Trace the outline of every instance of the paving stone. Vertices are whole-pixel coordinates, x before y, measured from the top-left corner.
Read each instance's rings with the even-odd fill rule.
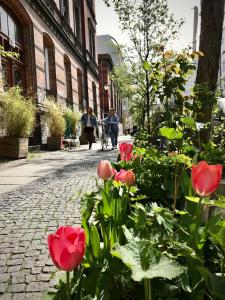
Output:
[[[4,283],[8,281],[10,279],[10,275],[7,273],[3,273],[5,274],[0,274],[0,283]]]
[[[12,266],[21,265],[22,263],[22,259],[15,259],[11,260],[7,260],[7,264],[8,266]]]
[[[45,281],[43,282],[48,281],[51,279],[51,274],[38,274],[37,276],[37,280],[40,281]]]
[[[25,300],[26,294],[27,293],[15,293],[12,298],[12,300]]]
[[[13,273],[12,275],[12,284],[26,283],[25,282],[25,275],[16,276],[15,277]]]
[[[25,297],[25,300],[40,300],[42,295],[42,293],[27,293]]]
[[[37,275],[32,275],[34,274],[30,275],[27,275],[26,278],[26,283],[34,282],[39,281],[37,279]]]
[[[7,283],[0,283],[0,293],[4,293],[8,285]]]
[[[13,295],[8,293],[5,294],[1,296],[0,295],[0,300],[12,300]]]
[[[48,287],[48,284],[46,283],[38,282],[40,283],[34,282],[30,282],[32,283],[29,283],[26,289],[26,292],[41,292],[45,291]]]
[[[8,291],[12,293],[16,293],[25,292],[26,286],[26,284],[24,283],[19,283],[17,284],[18,283],[11,285],[8,287]]]
[[[12,266],[8,267],[8,271],[9,273],[13,273],[18,271],[21,270],[21,265],[15,265],[17,266]]]

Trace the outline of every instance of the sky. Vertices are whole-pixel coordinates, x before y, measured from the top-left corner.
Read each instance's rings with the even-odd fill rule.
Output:
[[[180,36],[178,40],[174,41],[172,44],[172,48],[178,51],[182,49],[192,45],[193,31],[193,21],[194,13],[193,6],[200,6],[200,0],[168,0],[169,8],[170,12],[174,14],[175,17],[179,18],[183,18],[185,22],[180,32]],[[97,30],[97,34],[100,35],[105,34],[109,34],[117,40],[119,44],[124,44],[128,43],[129,39],[125,33],[121,31],[119,24],[118,18],[112,7],[107,8],[102,0],[95,0],[96,6]],[[199,33],[199,29],[200,23],[198,26],[198,35]],[[200,22],[200,16],[199,19]]]

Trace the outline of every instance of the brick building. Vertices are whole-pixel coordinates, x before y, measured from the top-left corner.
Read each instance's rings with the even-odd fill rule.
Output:
[[[41,113],[46,96],[53,96],[64,105],[73,107],[73,109],[82,111],[86,105],[92,106],[96,115],[100,115],[99,94],[99,81],[98,68],[96,62],[95,39],[96,22],[95,15],[95,0],[0,0],[0,44],[5,50],[16,51],[20,53],[19,60],[0,57],[0,74],[3,78],[4,88],[19,84],[23,87],[25,94],[31,96],[35,97],[40,112],[37,115],[37,123],[36,128],[30,141],[31,144],[45,144],[47,136],[46,128]]]
[[[107,115],[110,107],[114,107],[120,119],[122,119],[122,100],[114,84],[110,78],[110,74],[115,66],[119,66],[122,60],[121,55],[117,48],[119,46],[114,44],[114,39],[109,35],[98,35],[97,38],[97,43],[98,65],[100,79],[99,82],[100,107],[101,113],[101,117]]]

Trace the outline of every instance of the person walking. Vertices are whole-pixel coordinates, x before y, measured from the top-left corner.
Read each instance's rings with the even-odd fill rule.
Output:
[[[108,131],[111,138],[112,148],[112,150],[117,148],[118,135],[119,131],[119,118],[117,114],[115,113],[115,109],[110,107],[109,114],[103,121],[107,124],[108,128]]]
[[[97,121],[96,117],[93,113],[93,109],[91,107],[87,107],[87,112],[83,114],[81,118],[81,122],[83,126],[84,129],[84,133],[89,145],[89,149],[91,149],[93,141],[94,141],[94,128],[98,129],[97,128]]]

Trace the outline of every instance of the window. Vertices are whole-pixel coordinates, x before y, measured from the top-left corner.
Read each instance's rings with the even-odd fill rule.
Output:
[[[80,11],[80,7],[77,1],[74,1],[73,4],[73,9],[74,25],[74,32],[78,39],[81,40],[81,23],[80,14],[81,16]]]
[[[89,18],[88,22],[89,20],[89,51],[92,57],[95,58],[95,30],[90,18]]]
[[[69,106],[73,105],[72,98],[72,85],[71,68],[71,63],[69,57],[65,55],[64,58],[64,62],[65,80],[65,94],[67,101],[67,105]]]
[[[0,6],[0,31],[9,38],[9,44],[14,47],[16,42],[20,44],[22,43],[22,33],[21,28],[18,24],[18,23],[4,8]]]
[[[69,11],[68,0],[61,0],[60,5],[60,9],[61,13],[64,17],[64,18],[69,24]]]
[[[16,85],[20,85],[23,89],[25,84],[25,79],[24,52],[22,34],[22,28],[19,24],[17,20],[10,14],[9,14],[7,10],[0,6],[0,44],[3,48],[3,49],[7,51],[11,51],[19,53],[19,58],[13,57],[14,58],[6,57],[1,57],[1,68],[2,72],[3,86],[4,90],[10,87]]]
[[[45,81],[46,89],[50,90],[50,80],[49,65],[49,47],[45,45],[44,46],[44,58],[45,74]]]
[[[80,69],[77,69],[77,74],[78,90],[78,96],[79,106],[79,110],[83,110],[84,106],[83,103],[83,82],[82,73]]]
[[[97,117],[98,112],[97,109],[97,98],[96,85],[93,81],[92,83],[92,87],[93,97],[93,107],[94,113]]]
[[[45,80],[46,91],[51,91],[51,95],[53,95],[55,94],[57,90],[56,85],[56,79],[55,60],[55,54],[54,45],[50,37],[46,34],[43,35],[43,40],[44,50],[43,48],[44,54],[44,60]]]

